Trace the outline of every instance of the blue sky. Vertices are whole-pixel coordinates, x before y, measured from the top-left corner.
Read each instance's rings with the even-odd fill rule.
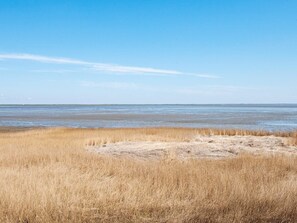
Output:
[[[86,104],[139,103],[291,103],[297,103],[297,0],[248,0],[244,1],[198,0],[117,0],[92,0],[0,0],[0,103],[82,103]]]

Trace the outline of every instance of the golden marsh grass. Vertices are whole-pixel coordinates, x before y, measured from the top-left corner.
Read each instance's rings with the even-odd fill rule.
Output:
[[[4,131],[0,133],[0,222],[139,222],[297,222],[297,156],[258,156],[246,155],[231,159],[211,160],[203,159],[183,161],[177,160],[165,161],[142,161],[135,159],[121,159],[93,154],[86,151],[84,146],[92,144],[100,145],[111,142],[140,140],[155,141],[187,141],[195,134],[222,134],[229,135],[240,134],[265,135],[271,133],[234,130],[180,129],[164,128],[152,129],[40,129],[17,132],[10,132]],[[276,133],[290,139],[292,144],[297,142],[297,133]]]

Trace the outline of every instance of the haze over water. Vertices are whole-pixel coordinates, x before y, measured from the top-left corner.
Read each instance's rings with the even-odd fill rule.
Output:
[[[36,126],[49,127],[59,126],[72,127],[89,127],[96,128],[109,127],[113,128],[122,127],[158,127],[163,126],[209,128],[234,128],[260,130],[279,131],[288,131],[297,129],[297,104],[276,104],[266,105],[268,104],[250,105],[245,104],[243,105],[0,105],[0,126],[7,126],[30,127]]]

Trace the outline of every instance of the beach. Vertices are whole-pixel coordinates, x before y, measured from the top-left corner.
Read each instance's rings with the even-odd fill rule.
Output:
[[[59,0],[0,0],[0,19],[1,23],[0,48],[0,223],[297,223],[297,53],[297,1],[245,1],[219,0],[209,1],[187,0],[140,1],[132,0],[101,1]]]
[[[281,218],[282,222],[297,222],[297,132],[275,132],[236,130],[181,128],[134,128],[100,129],[62,128],[6,128],[0,130],[0,161],[1,169],[0,198],[0,222],[7,222],[278,222]]]

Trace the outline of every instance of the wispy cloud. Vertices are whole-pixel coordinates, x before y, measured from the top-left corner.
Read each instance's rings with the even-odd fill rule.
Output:
[[[253,90],[255,91],[258,89],[256,88],[242,86],[222,85],[202,85],[194,87],[194,86],[189,87],[175,86],[160,87],[152,86],[144,84],[131,82],[103,82],[83,81],[79,81],[81,87],[92,88],[106,89],[125,90],[139,91],[158,92],[164,94],[173,94],[191,96],[212,96],[233,95],[237,95],[235,94],[249,91]]]
[[[61,69],[56,69],[52,70],[31,70],[31,72],[40,73],[62,73],[60,74],[69,73],[74,73],[81,72],[81,70],[77,70]]]
[[[93,88],[101,88],[116,89],[120,89],[124,90],[129,89],[131,90],[140,89],[141,86],[135,83],[127,82],[95,82],[87,81],[83,81],[79,83],[82,87]]]
[[[173,70],[161,69],[147,67],[127,66],[119,65],[115,64],[111,64],[92,62],[81,60],[74,59],[70,58],[63,58],[43,56],[39,55],[25,54],[0,54],[0,60],[25,60],[39,62],[44,63],[63,64],[83,66],[98,71],[115,73],[130,74],[145,74],[150,75],[185,76],[190,76],[202,78],[218,78],[218,76],[205,74],[201,74],[191,73]]]
[[[46,63],[65,64],[66,64],[87,65],[91,63],[83,61],[67,58],[59,58],[43,56],[39,55],[25,54],[0,54],[0,59],[5,59],[24,60],[28,60],[33,61]]]

